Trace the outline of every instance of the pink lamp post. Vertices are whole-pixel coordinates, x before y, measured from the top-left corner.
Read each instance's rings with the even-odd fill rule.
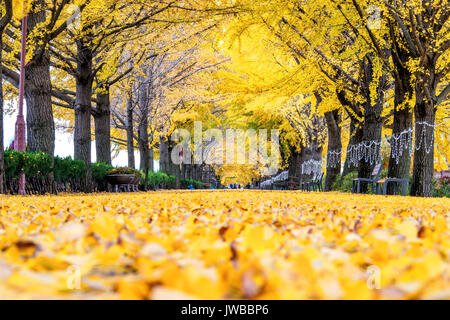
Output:
[[[26,50],[27,26],[27,16],[25,15],[22,21],[22,32],[21,55],[20,73],[19,92],[19,107],[17,119],[15,128],[15,132],[14,147],[16,151],[22,152],[26,151],[25,131],[26,125],[24,120],[23,109],[24,96],[25,76]],[[21,174],[19,181],[19,195],[25,195],[25,174]]]

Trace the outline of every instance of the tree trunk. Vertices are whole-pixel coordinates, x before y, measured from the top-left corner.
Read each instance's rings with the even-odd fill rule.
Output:
[[[399,110],[399,105],[396,104],[394,111],[393,137],[398,137],[398,139],[391,138],[391,153],[389,161],[388,176],[394,178],[401,178],[409,181],[411,164],[411,154],[410,150],[413,146],[409,145],[413,143],[409,138],[414,133],[398,135],[404,131],[412,128],[412,114],[407,106]],[[395,185],[388,185],[387,194],[393,194]],[[397,153],[402,152],[402,156],[395,155],[394,152]],[[407,144],[405,149],[404,143],[406,142]]]
[[[35,50],[33,58],[27,65],[25,69],[26,84],[25,89],[25,97],[27,105],[27,151],[39,151],[44,152],[53,156],[55,145],[55,128],[52,107],[52,100],[51,96],[52,86],[50,74],[50,56],[48,51],[44,50],[38,54],[41,48],[39,44]],[[28,17],[28,34],[35,32],[39,25],[46,21],[45,0],[36,0],[34,3],[36,8],[41,8],[40,11],[30,13]]]
[[[160,149],[159,147],[160,155],[160,171],[164,173],[169,174],[169,166],[168,162],[169,156],[169,147],[168,142],[163,135],[160,138]]]
[[[364,111],[363,141],[365,144],[363,147],[363,153],[365,154],[359,162],[358,175],[359,178],[371,178],[374,167],[381,161],[381,138],[383,122],[381,116],[383,110],[384,96],[383,88],[385,80],[385,76],[378,80],[376,101],[373,101],[369,88],[372,81],[374,81],[373,76],[373,63],[368,58],[366,63],[364,65],[365,85],[361,89],[366,99]],[[361,189],[362,193],[366,191],[368,186],[367,183],[363,183]]]
[[[396,139],[391,139],[391,153],[389,163],[388,176],[394,178],[400,178],[409,180],[411,164],[411,155],[410,148],[412,148],[412,132],[405,135],[401,133],[412,128],[412,122],[413,118],[411,108],[407,105],[407,101],[413,96],[413,89],[410,84],[411,78],[411,73],[405,66],[409,57],[406,51],[399,47],[394,43],[397,54],[392,55],[394,63],[399,75],[399,79],[395,83],[394,117],[393,128],[393,135]],[[388,194],[393,194],[395,185],[389,184],[387,191]],[[407,144],[405,147],[405,141]]]
[[[173,142],[169,140],[168,143],[168,150],[166,162],[166,165],[168,172],[169,175],[175,176],[176,174],[177,167],[172,161]]]
[[[145,183],[144,187],[145,191],[147,191],[150,156],[149,142],[148,129],[148,120],[141,120],[139,125],[138,134],[139,138],[140,162],[140,169],[144,172],[145,178]]]
[[[91,165],[91,113],[92,105],[91,105],[93,85],[93,64],[92,60],[93,56],[91,48],[81,40],[77,40],[77,66],[76,89],[75,114],[75,132],[74,136],[75,144],[75,159],[84,161],[87,167],[86,176],[82,181],[82,188],[84,192],[88,193],[92,192]]]
[[[350,119],[350,133],[349,143],[347,147],[346,157],[342,174],[342,177],[344,177],[350,173],[358,171],[358,166],[353,163],[351,158],[350,147],[358,145],[362,142],[363,136],[363,123],[358,119],[363,118],[364,115],[361,111],[360,105],[347,97],[345,91],[337,90],[336,93],[338,99],[346,111]]]
[[[196,166],[193,162],[193,164],[191,164],[191,168],[190,172],[191,174],[191,179],[196,180],[197,180],[196,177],[197,179],[196,174]]]
[[[95,132],[96,154],[97,162],[102,162],[111,165],[112,161],[111,154],[111,119],[110,100],[109,87],[104,88],[105,92],[99,93],[97,95],[97,104],[96,111],[94,114],[95,128]]]
[[[127,120],[126,118],[127,123],[126,127],[127,135],[127,142],[128,162],[128,167],[133,168],[135,168],[134,145],[134,134],[133,113],[133,103],[131,95],[129,96],[127,107]]]
[[[351,154],[349,153],[349,149],[351,146],[355,146],[361,143],[363,139],[363,128],[362,123],[359,123],[355,120],[351,119],[350,128],[350,135],[349,144],[347,148],[347,152],[343,170],[342,177],[344,177],[350,173],[353,172],[358,171],[358,167],[353,164],[350,158]]]
[[[186,179],[186,173],[187,173],[186,169],[186,165],[182,163],[181,166],[181,179]]]
[[[341,171],[342,148],[341,133],[339,114],[337,110],[331,112],[325,113],[325,117],[327,125],[328,131],[328,148],[327,165],[326,174],[325,191],[331,191],[332,187]],[[333,154],[329,153],[333,151]]]
[[[55,127],[52,109],[51,94],[51,85],[49,66],[48,53],[43,58],[26,67],[26,76],[25,97],[27,105],[27,113],[26,117],[27,125],[27,150],[31,152],[41,151],[53,156],[55,145]]]
[[[179,165],[174,165],[174,166],[173,170],[176,178],[176,184],[175,188],[178,189],[182,188],[181,187],[181,164]]]
[[[192,179],[192,164],[188,164],[184,165],[186,166],[186,174],[185,179],[190,180],[188,179]]]
[[[312,161],[317,161],[321,162],[322,161],[322,157],[323,147],[319,146],[317,142],[312,142],[310,147],[306,147],[302,148],[302,150],[300,154],[299,168],[301,173],[300,178],[301,176],[301,184],[305,182],[310,182],[319,172],[308,173],[303,171],[303,165],[305,162]]]
[[[3,120],[4,102],[3,79],[3,62],[2,58],[3,58],[2,52],[3,48],[3,37],[4,31],[11,21],[13,14],[13,5],[11,0],[4,0],[4,15],[1,19],[0,30],[0,89],[0,194],[5,194],[7,189],[6,188],[5,170],[4,159],[4,138],[3,127],[4,123]]]
[[[3,82],[0,83],[0,194],[6,194],[6,188],[4,158],[4,141],[3,124],[4,100]],[[0,79],[3,79],[2,68],[2,60],[3,38],[3,33],[0,33]]]
[[[416,146],[415,147],[413,167],[413,174],[411,190],[411,196],[427,197],[431,197],[433,194],[434,157],[434,128],[436,111],[432,104],[426,102],[420,91],[416,90],[416,103],[414,111],[416,124],[415,141]]]
[[[382,103],[377,103],[376,106],[371,106],[369,101],[366,105],[365,112],[363,132],[363,140],[366,144],[381,143],[382,123],[381,114],[383,107]],[[373,144],[370,148],[366,148],[365,152],[369,152],[369,157],[364,156],[362,160],[359,163],[358,178],[370,178],[374,168],[379,162],[381,149],[381,145],[377,145]],[[367,190],[367,185],[365,182],[361,187],[361,191],[364,192]]]
[[[300,178],[302,173],[301,170],[301,152],[298,152],[295,147],[291,147],[291,154],[289,160],[289,177],[295,177]]]
[[[199,175],[199,165],[194,163],[192,169],[192,178],[197,181],[201,181],[201,177]]]

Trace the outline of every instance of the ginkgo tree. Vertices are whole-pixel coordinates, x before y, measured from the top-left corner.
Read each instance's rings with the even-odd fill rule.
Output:
[[[295,93],[319,95],[324,101],[322,110],[330,122],[329,143],[335,140],[335,144],[340,148],[339,130],[336,130],[336,109],[342,108],[351,120],[349,150],[375,145],[379,149],[383,130],[392,134],[391,145],[405,136],[405,130],[412,129],[412,109],[417,110],[418,100],[413,101],[413,96],[435,97],[435,105],[445,106],[448,99],[446,57],[447,11],[445,5],[441,7],[439,1],[419,1],[407,5],[400,3],[349,1],[329,1],[324,5],[323,1],[286,2],[260,1],[256,3],[243,3],[246,9],[227,26],[226,32],[232,40],[240,43],[240,47],[266,39],[266,46],[269,50],[255,50],[256,61],[265,55],[274,59],[286,72],[284,89]],[[434,139],[435,123],[425,120],[415,112],[416,142],[413,195],[430,195],[434,165],[429,143]],[[392,145],[389,168],[390,175],[404,178],[409,176],[410,162],[410,152],[399,154]],[[254,79],[265,79],[254,84],[248,81],[244,84],[257,90],[261,83],[273,81],[270,90],[273,94],[275,85],[280,85],[279,78],[267,69],[261,70],[261,74],[253,75]],[[362,158],[358,164],[359,176],[369,176],[373,165]],[[350,167],[352,153],[348,151],[345,168]],[[416,53],[424,48],[421,58],[407,52],[414,49]],[[422,165],[426,153],[430,163]],[[423,24],[424,19],[433,19],[433,23]],[[420,67],[412,69],[414,58]],[[406,20],[398,19],[401,11]],[[296,64],[302,67],[297,70],[291,67]],[[423,77],[427,74],[432,74],[431,80]],[[408,23],[408,15],[415,18]],[[421,147],[423,139],[428,147]],[[433,87],[432,93],[427,92],[429,87]],[[289,54],[292,60],[285,61]],[[280,47],[285,49],[280,55]],[[426,32],[426,27],[433,29]],[[436,81],[431,84],[425,81]],[[334,99],[328,98],[336,94]],[[400,12],[394,7],[399,6]],[[422,191],[416,192],[416,187]],[[340,150],[333,150],[340,154]]]

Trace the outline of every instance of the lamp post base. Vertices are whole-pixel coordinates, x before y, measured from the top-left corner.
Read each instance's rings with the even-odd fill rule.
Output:
[[[25,174],[22,174],[19,179],[19,188],[18,195],[24,196],[26,195],[25,186]]]

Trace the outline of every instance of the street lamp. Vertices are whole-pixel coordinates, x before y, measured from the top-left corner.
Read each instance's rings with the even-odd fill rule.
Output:
[[[22,30],[21,57],[20,70],[19,93],[19,107],[15,130],[14,149],[17,151],[22,152],[26,151],[25,132],[26,126],[23,113],[24,92],[25,80],[25,74],[26,52],[27,25],[27,15],[25,14],[22,20]],[[25,195],[25,174],[21,174],[19,181],[19,195]]]

